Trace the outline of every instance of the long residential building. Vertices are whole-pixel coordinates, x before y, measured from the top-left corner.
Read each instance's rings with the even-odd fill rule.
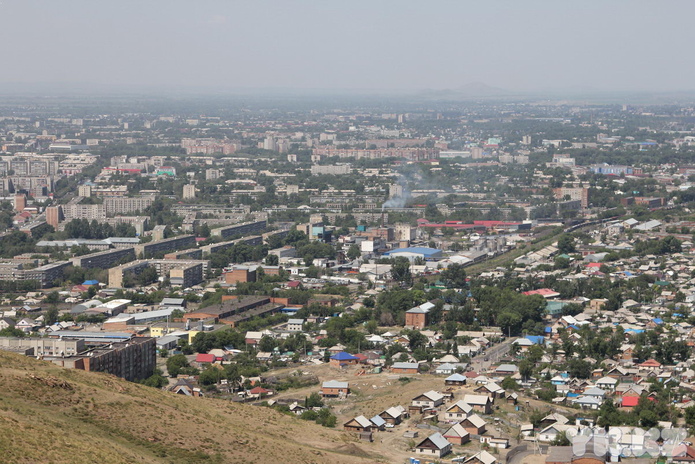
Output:
[[[317,156],[347,158],[366,159],[403,158],[412,161],[418,161],[434,159],[438,159],[440,150],[436,148],[414,148],[410,147],[396,148],[366,149],[343,148],[327,147],[313,148],[313,155]]]
[[[185,249],[196,244],[195,235],[184,235],[137,245],[135,247],[135,251],[137,255],[146,258],[153,256],[158,253],[166,253],[175,251],[181,249]]]
[[[78,266],[84,268],[99,268],[106,269],[121,261],[131,261],[135,259],[135,249],[132,247],[128,248],[119,248],[103,251],[75,257],[70,260],[73,266]]]
[[[22,265],[0,265],[0,280],[11,281],[35,281],[38,288],[47,288],[52,286],[53,282],[63,277],[64,270],[72,263],[66,261],[62,261],[44,265],[33,269],[23,269]]]
[[[139,211],[143,211],[154,203],[155,199],[155,195],[146,195],[148,196],[134,197],[108,197],[104,198],[104,203],[103,203],[106,214],[118,214]]]
[[[236,235],[247,235],[262,232],[267,226],[267,221],[261,220],[262,221],[249,222],[230,226],[222,227],[211,230],[211,236],[219,236],[224,238]]]

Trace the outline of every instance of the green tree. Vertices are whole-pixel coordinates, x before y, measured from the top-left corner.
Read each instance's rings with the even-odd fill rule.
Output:
[[[48,309],[45,314],[44,323],[48,326],[52,325],[56,323],[58,319],[58,312],[57,308],[53,307]]]
[[[154,373],[149,377],[141,381],[142,384],[151,387],[156,388],[160,388],[164,387],[167,383],[166,378],[162,375],[162,371],[158,369],[155,369]]]
[[[353,260],[357,259],[357,258],[361,257],[361,253],[360,248],[357,244],[352,244],[349,248],[347,252],[347,255],[348,259]]]
[[[558,242],[558,249],[561,254],[565,254],[574,253],[576,249],[574,238],[570,235],[566,234],[561,236]]]
[[[466,279],[467,277],[464,266],[460,264],[450,264],[447,268],[440,273],[441,280],[449,287],[460,288],[464,288],[466,285]]]
[[[556,435],[556,436],[550,443],[551,446],[570,446],[571,442],[567,436],[566,432],[562,431]]]
[[[324,405],[323,399],[321,397],[318,393],[314,392],[309,396],[305,398],[305,407],[311,409],[309,408],[323,407]]]
[[[398,257],[394,259],[391,270],[391,275],[394,280],[407,286],[409,286],[412,282],[412,275],[410,269],[410,262],[407,258],[403,257]]]
[[[504,390],[510,390],[514,391],[519,389],[519,386],[517,382],[510,376],[508,376],[503,379],[500,385]]]
[[[166,362],[167,370],[171,377],[177,377],[181,373],[184,368],[191,367],[185,355],[179,354],[169,357]]]

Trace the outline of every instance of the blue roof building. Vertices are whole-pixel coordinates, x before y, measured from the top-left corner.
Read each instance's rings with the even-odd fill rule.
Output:
[[[358,360],[359,358],[350,354],[346,352],[340,352],[330,357],[330,359],[340,361],[351,361]]]
[[[393,257],[405,257],[412,261],[417,258],[430,259],[435,259],[442,258],[442,250],[426,247],[410,247],[406,248],[402,248],[391,250],[385,253],[384,256]]]

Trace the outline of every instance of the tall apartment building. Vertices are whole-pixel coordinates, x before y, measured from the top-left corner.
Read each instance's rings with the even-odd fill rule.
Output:
[[[395,239],[399,241],[413,241],[416,237],[416,232],[417,228],[413,227],[409,224],[405,223],[399,223],[394,225],[394,229]]]
[[[15,192],[14,183],[13,183],[11,178],[3,177],[4,178],[0,178],[0,193],[5,194],[7,194]]]
[[[196,189],[195,185],[191,184],[188,184],[183,186],[183,198],[184,200],[195,199],[196,195]]]
[[[46,223],[52,226],[57,229],[58,225],[64,218],[62,206],[58,205],[59,206],[53,206],[47,207],[45,212],[46,214]]]
[[[170,281],[172,286],[179,286],[183,288],[187,288],[201,282],[203,278],[203,264],[199,262],[184,265],[170,270],[169,275]]]
[[[22,194],[16,194],[14,200],[14,210],[18,212],[22,212],[25,208],[27,202],[26,195]]]
[[[149,377],[153,373],[156,366],[156,339],[151,337],[133,337],[126,341],[112,343],[81,352],[75,356],[65,357],[45,358],[62,367],[79,369],[94,372],[105,372],[122,378],[129,381],[135,381]]]
[[[404,190],[402,185],[398,184],[390,184],[389,187],[389,198],[399,197],[403,197]]]
[[[228,141],[223,141],[212,139],[182,139],[181,143],[181,147],[185,149],[187,154],[210,154],[221,153],[226,155],[235,153],[240,147],[239,143]]]
[[[206,176],[206,180],[213,180],[217,179],[221,177],[221,170],[219,169],[214,169],[210,168],[212,169],[207,169],[205,172]]]
[[[580,201],[581,207],[584,208],[588,208],[589,189],[580,187],[562,187],[553,189],[554,195],[556,199],[561,200],[565,199],[567,196],[572,201]]]
[[[21,157],[17,158],[12,158],[9,163],[9,169],[13,171],[15,176],[48,176],[57,174],[59,163],[56,161],[37,158],[30,158]]]

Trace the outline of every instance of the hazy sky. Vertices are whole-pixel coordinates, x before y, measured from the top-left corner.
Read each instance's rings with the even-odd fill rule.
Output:
[[[1,84],[66,83],[94,84],[103,86],[210,90],[244,88],[358,89],[453,89],[476,81],[510,90],[573,89],[670,91],[695,89],[695,62],[693,58],[695,1],[587,0],[454,0],[450,1],[372,0],[193,0],[187,1],[171,0],[0,0]]]

